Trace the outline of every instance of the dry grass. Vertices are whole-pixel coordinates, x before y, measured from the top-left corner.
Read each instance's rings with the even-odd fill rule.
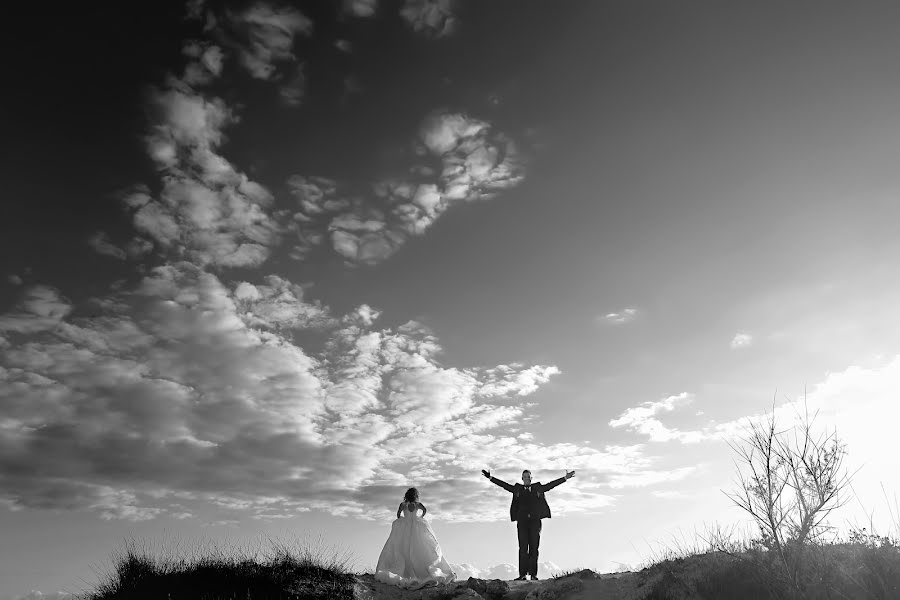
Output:
[[[180,547],[165,553],[153,552],[147,544],[130,540],[125,542],[123,549],[114,555],[112,569],[95,590],[82,596],[83,600],[298,600],[353,599],[354,576],[349,570],[350,557],[323,548],[321,544],[287,543],[269,540],[253,549],[225,548],[208,544],[202,547],[196,545],[186,551]]]
[[[711,535],[699,536],[696,544],[689,548],[682,544],[658,553],[655,560],[638,574],[641,598],[645,600],[680,600],[707,598],[795,600],[803,599],[883,600],[900,598],[900,542],[897,538],[870,534],[865,530],[853,531],[846,539],[826,543],[809,541],[801,546],[787,544],[785,551],[796,556],[797,574],[786,573],[782,559],[758,540],[733,540],[718,530]]]

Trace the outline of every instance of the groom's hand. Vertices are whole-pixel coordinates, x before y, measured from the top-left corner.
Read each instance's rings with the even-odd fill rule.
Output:
[[[575,475],[575,471],[574,470],[566,473],[565,478],[568,479],[574,476]]]
[[[481,470],[482,474],[487,478],[490,479],[491,475],[490,476],[490,471],[485,470]]]

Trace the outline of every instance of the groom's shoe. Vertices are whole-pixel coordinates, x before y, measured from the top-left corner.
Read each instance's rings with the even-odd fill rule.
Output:
[[[522,575],[514,579],[517,581],[522,581],[526,580],[526,575]]]
[[[539,579],[536,575],[532,575],[531,578],[532,581],[537,581]]]

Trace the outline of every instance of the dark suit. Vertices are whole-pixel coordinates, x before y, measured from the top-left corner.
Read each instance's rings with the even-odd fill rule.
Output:
[[[546,484],[535,482],[526,488],[524,484],[518,483],[512,485],[491,476],[490,481],[513,494],[510,509],[511,520],[517,522],[519,550],[519,577],[529,574],[536,577],[540,539],[541,523],[541,518],[551,518],[551,513],[545,497],[546,492],[566,481],[565,476]]]

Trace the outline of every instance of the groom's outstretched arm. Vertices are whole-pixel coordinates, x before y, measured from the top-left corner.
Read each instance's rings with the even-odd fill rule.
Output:
[[[488,471],[482,469],[482,474],[487,478],[493,483],[499,486],[512,493],[515,490],[515,486],[512,485],[495,477],[492,477]]]
[[[545,492],[550,490],[564,482],[571,477],[573,477],[575,472],[571,471],[566,473],[566,475],[541,486]]]

